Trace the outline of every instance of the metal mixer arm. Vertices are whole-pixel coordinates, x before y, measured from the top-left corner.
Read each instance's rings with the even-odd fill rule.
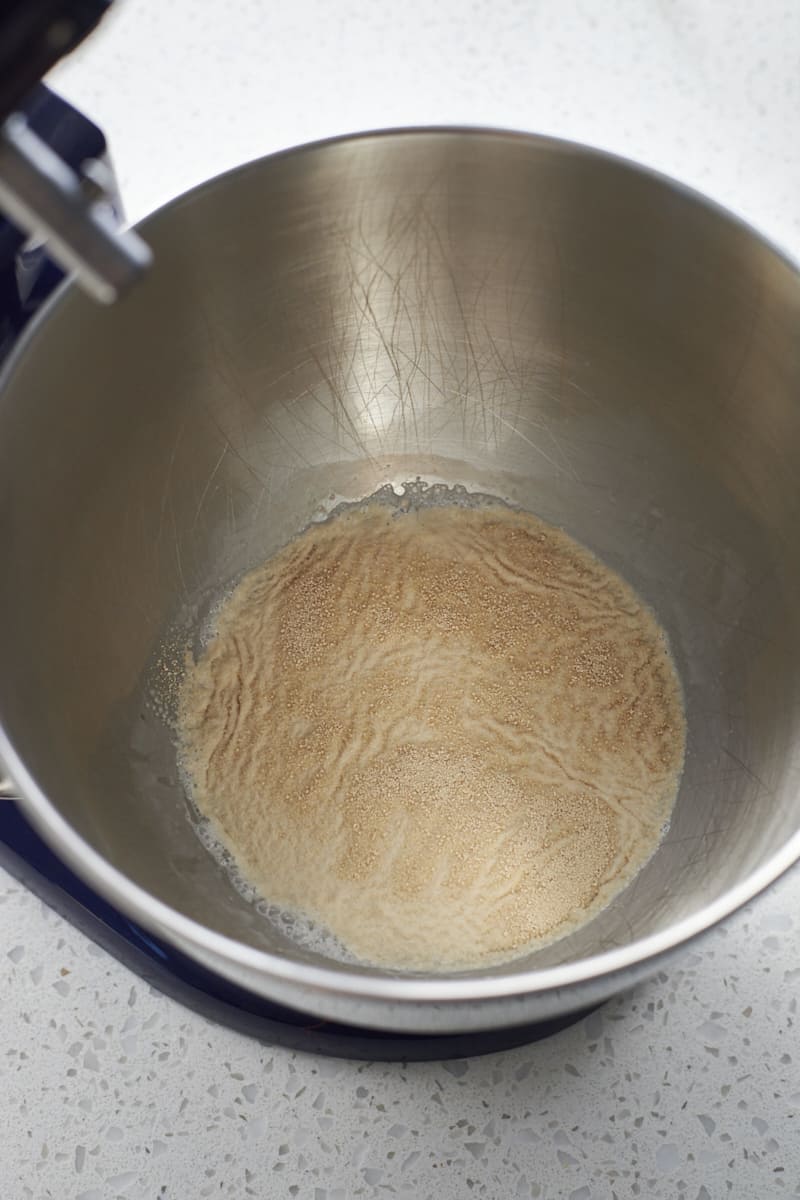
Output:
[[[49,68],[72,49],[94,28],[111,4],[111,0],[13,0],[0,11],[0,119],[6,118],[0,129],[0,207],[20,230],[48,241],[48,252],[66,270],[75,271],[82,286],[100,302],[112,302],[139,278],[151,261],[150,251],[137,235],[119,229],[106,201],[108,189],[102,162],[84,162],[78,174],[35,132],[16,108]]]

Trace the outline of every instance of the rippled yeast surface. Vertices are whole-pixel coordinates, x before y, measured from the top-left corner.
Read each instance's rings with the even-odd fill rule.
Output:
[[[211,640],[186,672],[179,703],[179,753],[196,803],[244,876],[270,904],[328,929],[351,955],[378,965],[433,971],[487,965],[561,936],[606,905],[656,849],[674,802],[683,758],[685,729],[679,680],[664,636],[651,612],[624,581],[568,536],[534,517],[499,505],[395,507],[368,502],[313,526],[241,581],[218,612]]]

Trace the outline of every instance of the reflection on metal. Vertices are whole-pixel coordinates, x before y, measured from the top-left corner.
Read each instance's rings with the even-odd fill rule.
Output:
[[[0,800],[12,799],[16,799],[18,795],[18,791],[9,777],[0,773]]]

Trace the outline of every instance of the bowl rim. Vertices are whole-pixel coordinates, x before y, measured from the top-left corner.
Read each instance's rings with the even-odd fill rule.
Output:
[[[555,966],[508,972],[514,961],[499,964],[490,975],[388,975],[368,966],[332,963],[325,966],[294,961],[273,952],[258,949],[211,929],[160,900],[122,873],[77,833],[38,784],[15,749],[0,720],[0,765],[14,783],[0,787],[0,794],[19,802],[26,816],[49,845],[85,881],[126,916],[191,953],[190,948],[247,973],[346,999],[380,1000],[396,1006],[494,1001],[568,990],[626,973],[635,968],[655,970],[659,961],[707,931],[757,897],[800,860],[800,828],[777,852],[718,898],[661,931],[609,950]],[[565,138],[489,126],[433,125],[365,130],[299,144],[240,164],[192,187],[150,212],[134,226],[143,232],[184,203],[239,176],[254,173],[289,156],[300,157],[338,145],[363,141],[423,137],[507,139],[612,165],[628,173],[649,179],[736,228],[762,245],[800,277],[800,262],[740,216],[693,188],[657,170],[622,155]],[[0,371],[0,402],[20,363],[41,335],[48,320],[77,289],[72,278],[64,281],[28,325]]]

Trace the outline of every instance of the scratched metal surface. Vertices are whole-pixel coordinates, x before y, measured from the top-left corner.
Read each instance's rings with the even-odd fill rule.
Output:
[[[690,736],[685,776],[670,833],[653,861],[604,914],[566,939],[512,965],[511,972],[575,959],[666,928],[716,897],[768,858],[800,825],[796,736],[800,666],[796,545],[800,286],[789,266],[733,222],[615,161],[515,136],[424,134],[340,142],[243,169],[181,199],[146,224],[158,265],[143,288],[116,310],[101,311],[69,295],[19,360],[0,405],[0,472],[6,565],[18,583],[0,597],[0,644],[5,676],[0,715],[21,755],[79,832],[124,873],[178,910],[254,946],[309,960],[246,905],[196,838],[176,771],[168,727],[151,703],[153,659],[205,613],[222,589],[331,503],[420,475],[501,495],[562,526],[626,576],[654,608],[670,634],[685,685]]]

